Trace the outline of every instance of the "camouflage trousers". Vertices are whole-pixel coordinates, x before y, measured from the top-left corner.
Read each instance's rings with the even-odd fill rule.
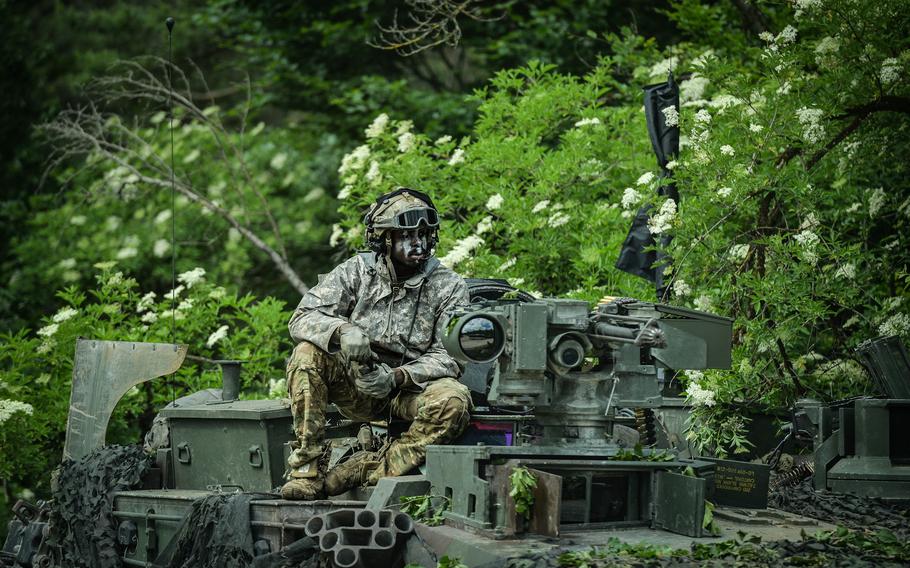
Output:
[[[288,462],[292,472],[320,457],[325,436],[325,411],[328,403],[334,403],[343,415],[355,421],[364,421],[388,419],[390,415],[412,422],[410,428],[390,445],[384,453],[374,477],[404,475],[425,461],[427,445],[449,443],[463,432],[468,423],[471,401],[468,389],[454,378],[441,378],[430,381],[422,392],[398,391],[389,399],[377,399],[362,394],[356,389],[355,382],[359,372],[359,364],[350,362],[342,353],[330,354],[305,340],[296,346],[288,362],[287,378],[294,428],[299,445],[290,455]]]

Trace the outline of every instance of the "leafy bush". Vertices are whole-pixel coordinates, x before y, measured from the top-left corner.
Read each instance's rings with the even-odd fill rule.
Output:
[[[341,223],[335,227],[332,244],[361,245],[360,216],[373,196],[399,184],[431,192],[444,217],[438,256],[465,276],[502,277],[534,293],[596,299],[606,294],[652,298],[650,286],[613,268],[633,212],[640,206],[652,206],[651,234],[670,234],[672,302],[734,318],[734,368],[689,375],[690,399],[696,404],[694,433],[703,448],[723,453],[745,449],[743,409],[781,408],[806,394],[828,400],[869,391],[872,385],[851,356],[859,342],[878,335],[910,336],[908,285],[910,191],[901,133],[907,131],[910,50],[905,32],[906,1],[883,2],[870,9],[855,0],[807,2],[768,12],[779,31],[748,38],[726,11],[689,0],[675,4],[670,16],[693,38],[658,52],[653,44],[630,33],[606,37],[612,53],[584,77],[564,75],[541,63],[501,72],[474,95],[479,113],[469,137],[433,139],[416,132],[409,122],[379,115],[365,132],[366,140],[342,161]],[[669,165],[683,196],[678,206],[657,197],[655,189],[662,182],[654,164],[635,87],[662,80],[671,69],[680,79],[681,107],[666,114],[681,127],[681,155]]]
[[[0,336],[0,442],[0,474],[14,488],[26,488],[41,493],[47,493],[50,472],[61,459],[66,427],[75,342],[81,337],[103,340],[186,343],[190,348],[186,362],[173,376],[135,386],[118,405],[109,425],[107,440],[112,443],[137,443],[158,409],[175,398],[201,389],[220,386],[220,371],[211,360],[228,358],[244,360],[241,389],[243,397],[264,397],[283,376],[283,361],[291,347],[285,325],[290,316],[282,302],[268,297],[257,302],[252,295],[239,296],[205,280],[205,271],[198,268],[178,275],[178,287],[161,296],[141,290],[136,280],[115,269],[115,262],[99,263],[95,289],[84,291],[73,285],[59,292],[63,305],[53,316],[43,318],[43,327],[33,332],[25,329]],[[8,399],[19,401],[32,409],[7,414],[11,404]]]

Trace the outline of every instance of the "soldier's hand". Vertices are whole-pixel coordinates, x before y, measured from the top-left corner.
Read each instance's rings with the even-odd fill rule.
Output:
[[[343,324],[339,329],[339,342],[341,351],[354,361],[365,362],[369,361],[372,355],[370,347],[370,341],[366,334],[357,326],[353,324]]]
[[[395,370],[382,362],[376,364],[373,370],[360,375],[355,381],[355,385],[359,392],[371,397],[381,399],[388,397],[396,383],[395,378]]]

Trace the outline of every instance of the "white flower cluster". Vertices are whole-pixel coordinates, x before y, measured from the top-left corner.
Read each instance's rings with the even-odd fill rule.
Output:
[[[735,154],[735,149],[730,145],[723,145],[720,149],[721,154],[733,157]]]
[[[743,104],[743,100],[727,93],[721,93],[717,95],[708,103],[710,107],[718,110],[718,114],[722,114],[728,108],[734,107]]]
[[[280,152],[274,155],[270,161],[270,167],[276,170],[280,170],[284,168],[288,158],[287,154],[283,152]]]
[[[803,14],[807,11],[811,10],[822,5],[822,0],[793,0],[793,3],[796,9],[794,14],[797,19],[801,18]]]
[[[641,201],[642,195],[638,191],[630,187],[625,189],[622,197],[621,204],[622,208],[628,210]]]
[[[701,295],[692,301],[694,305],[697,310],[708,312],[712,310],[712,302],[710,297],[706,295]]]
[[[824,113],[821,109],[802,107],[796,110],[797,119],[803,128],[802,136],[807,142],[815,144],[821,142],[825,133],[825,128],[821,121]]]
[[[178,285],[177,287],[168,292],[164,294],[163,298],[170,300],[175,300],[183,291],[185,289],[183,285]]]
[[[672,198],[668,198],[662,205],[658,213],[651,216],[648,222],[648,228],[652,235],[664,233],[670,229],[677,213],[677,206],[675,202]]]
[[[440,146],[450,143],[453,139],[452,136],[448,135],[444,135],[436,140],[433,145]]]
[[[696,123],[709,124],[712,119],[711,114],[707,110],[701,109],[695,114],[694,119]]]
[[[819,41],[815,49],[815,58],[817,65],[825,67],[831,67],[836,61],[835,54],[839,51],[840,45],[840,40],[835,37],[827,36]]]
[[[214,332],[210,335],[206,342],[206,346],[211,349],[217,342],[227,337],[229,327],[226,325],[222,325]]]
[[[379,164],[376,160],[370,162],[370,166],[364,177],[365,177],[366,181],[373,185],[377,183],[381,180],[381,176]],[[348,190],[348,195],[349,195],[351,190]],[[339,199],[343,199],[339,195]],[[350,185],[345,187],[351,187]]]
[[[678,110],[676,106],[670,106],[661,110],[665,118],[665,122],[666,126],[671,127],[675,127],[679,125],[679,114]]]
[[[156,297],[156,293],[152,291],[145,294],[137,303],[136,310],[139,314],[149,309],[154,305],[154,301]]]
[[[801,256],[805,261],[814,266],[818,262],[817,246],[820,242],[818,235],[807,229],[794,236],[795,241],[802,247]]]
[[[847,263],[840,266],[835,273],[835,277],[844,279],[851,280],[855,278],[856,270],[856,266],[852,263]]]
[[[556,228],[566,224],[570,219],[569,215],[561,211],[557,211],[550,215],[547,222],[548,226],[552,228]]]
[[[512,257],[507,260],[500,265],[497,270],[498,272],[502,272],[514,266],[517,262],[517,257]]]
[[[138,251],[136,247],[126,246],[120,249],[119,249],[115,256],[119,260],[124,260],[130,258],[136,257],[138,255]]]
[[[882,63],[880,71],[880,78],[883,85],[889,85],[897,81],[900,76],[901,67],[898,58],[887,58]]]
[[[676,69],[680,59],[676,56],[672,56],[657,63],[650,68],[649,73],[649,77],[658,77],[664,79],[666,78],[668,72]]]
[[[724,198],[728,197],[732,192],[732,188],[730,187],[722,187],[718,189],[716,193],[719,197]]]
[[[698,382],[693,380],[689,384],[686,391],[687,398],[693,406],[706,406],[711,407],[716,404],[716,392],[701,387]]]
[[[60,323],[72,318],[74,316],[78,314],[78,310],[71,307],[66,307],[60,309],[52,318],[53,322]]]
[[[36,332],[38,336],[46,337],[50,337],[57,333],[60,324],[54,323],[48,325],[43,327]]]
[[[674,294],[678,297],[682,297],[687,296],[692,292],[690,285],[681,279],[675,279],[673,283],[673,290]]]
[[[496,193],[488,198],[485,206],[489,211],[494,211],[500,208],[504,202],[504,198],[498,193]]]
[[[29,415],[33,415],[33,408],[30,404],[19,401],[4,399],[0,399],[0,424],[6,422],[14,413],[19,412]]]
[[[153,244],[153,253],[155,257],[160,258],[164,257],[170,250],[171,246],[169,241],[165,239],[157,239]]]
[[[386,113],[382,113],[375,118],[368,128],[364,131],[367,139],[377,138],[383,134],[389,122],[389,117]]]
[[[353,190],[353,185],[349,184],[345,184],[339,191],[337,195],[337,199],[344,200],[348,198],[351,194]]]
[[[891,316],[880,325],[878,329],[879,334],[886,336],[896,336],[907,337],[910,333],[910,317],[905,313],[896,313]]]
[[[762,131],[764,128],[763,126],[755,123],[750,123],[749,128],[750,131],[754,133],[758,133]]]
[[[650,184],[654,180],[655,176],[653,172],[646,172],[640,176],[636,182],[636,186],[637,185],[641,186]]]
[[[414,134],[410,132],[404,132],[398,136],[398,150],[402,153],[406,153],[413,149],[416,141],[416,138]]]
[[[683,106],[696,105],[704,104],[703,98],[705,89],[709,83],[709,79],[694,72],[690,78],[681,82],[679,86],[680,92],[680,100]]]
[[[883,207],[886,201],[886,195],[882,187],[867,191],[869,194],[869,213],[870,217],[875,217]]]
[[[747,256],[749,252],[750,248],[750,244],[735,244],[729,249],[728,254],[729,258],[735,261],[740,261],[744,260]]]
[[[464,155],[465,157],[465,151],[461,148],[457,148],[453,153],[448,162],[448,166],[454,166],[463,163],[465,160]]]
[[[177,280],[186,285],[187,288],[190,288],[194,285],[204,280],[206,272],[203,268],[197,266],[196,268],[178,275]]]
[[[550,200],[541,200],[534,205],[531,212],[534,214],[538,213],[546,209],[550,205]]]
[[[578,128],[586,126],[600,125],[601,123],[600,119],[596,117],[589,118],[585,118],[578,121],[573,125]]]
[[[329,245],[332,247],[336,247],[340,243],[343,236],[345,232],[340,224],[337,223],[332,225],[332,232],[329,239]]]
[[[486,216],[478,223],[475,229],[475,232],[478,236],[485,233],[492,229],[493,223],[493,216]]]
[[[366,145],[359,146],[343,157],[341,165],[338,170],[338,175],[346,180],[349,179],[348,174],[361,170],[366,164],[370,156],[370,148]]]
[[[159,225],[165,223],[172,218],[172,212],[170,209],[166,209],[159,212],[154,219],[154,223]]]
[[[463,239],[459,240],[451,250],[446,255],[439,259],[441,264],[449,268],[453,268],[458,264],[468,258],[474,250],[484,243],[483,239],[476,235],[469,235]]]
[[[766,42],[767,46],[764,52],[763,56],[770,56],[778,53],[779,49],[795,42],[797,35],[797,30],[792,25],[788,25],[776,36],[767,31],[759,33],[759,38]]]

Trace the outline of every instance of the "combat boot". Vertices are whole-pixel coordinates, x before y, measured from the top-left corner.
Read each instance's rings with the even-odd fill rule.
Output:
[[[382,457],[380,452],[366,451],[360,451],[353,454],[349,459],[333,468],[327,473],[324,484],[325,492],[330,496],[335,496],[362,485],[368,484],[371,473],[379,467]]]
[[[324,498],[325,494],[325,480],[318,466],[318,459],[307,463],[300,467],[291,470],[288,476],[290,480],[282,486],[281,491],[282,498],[288,500],[312,500]]]

